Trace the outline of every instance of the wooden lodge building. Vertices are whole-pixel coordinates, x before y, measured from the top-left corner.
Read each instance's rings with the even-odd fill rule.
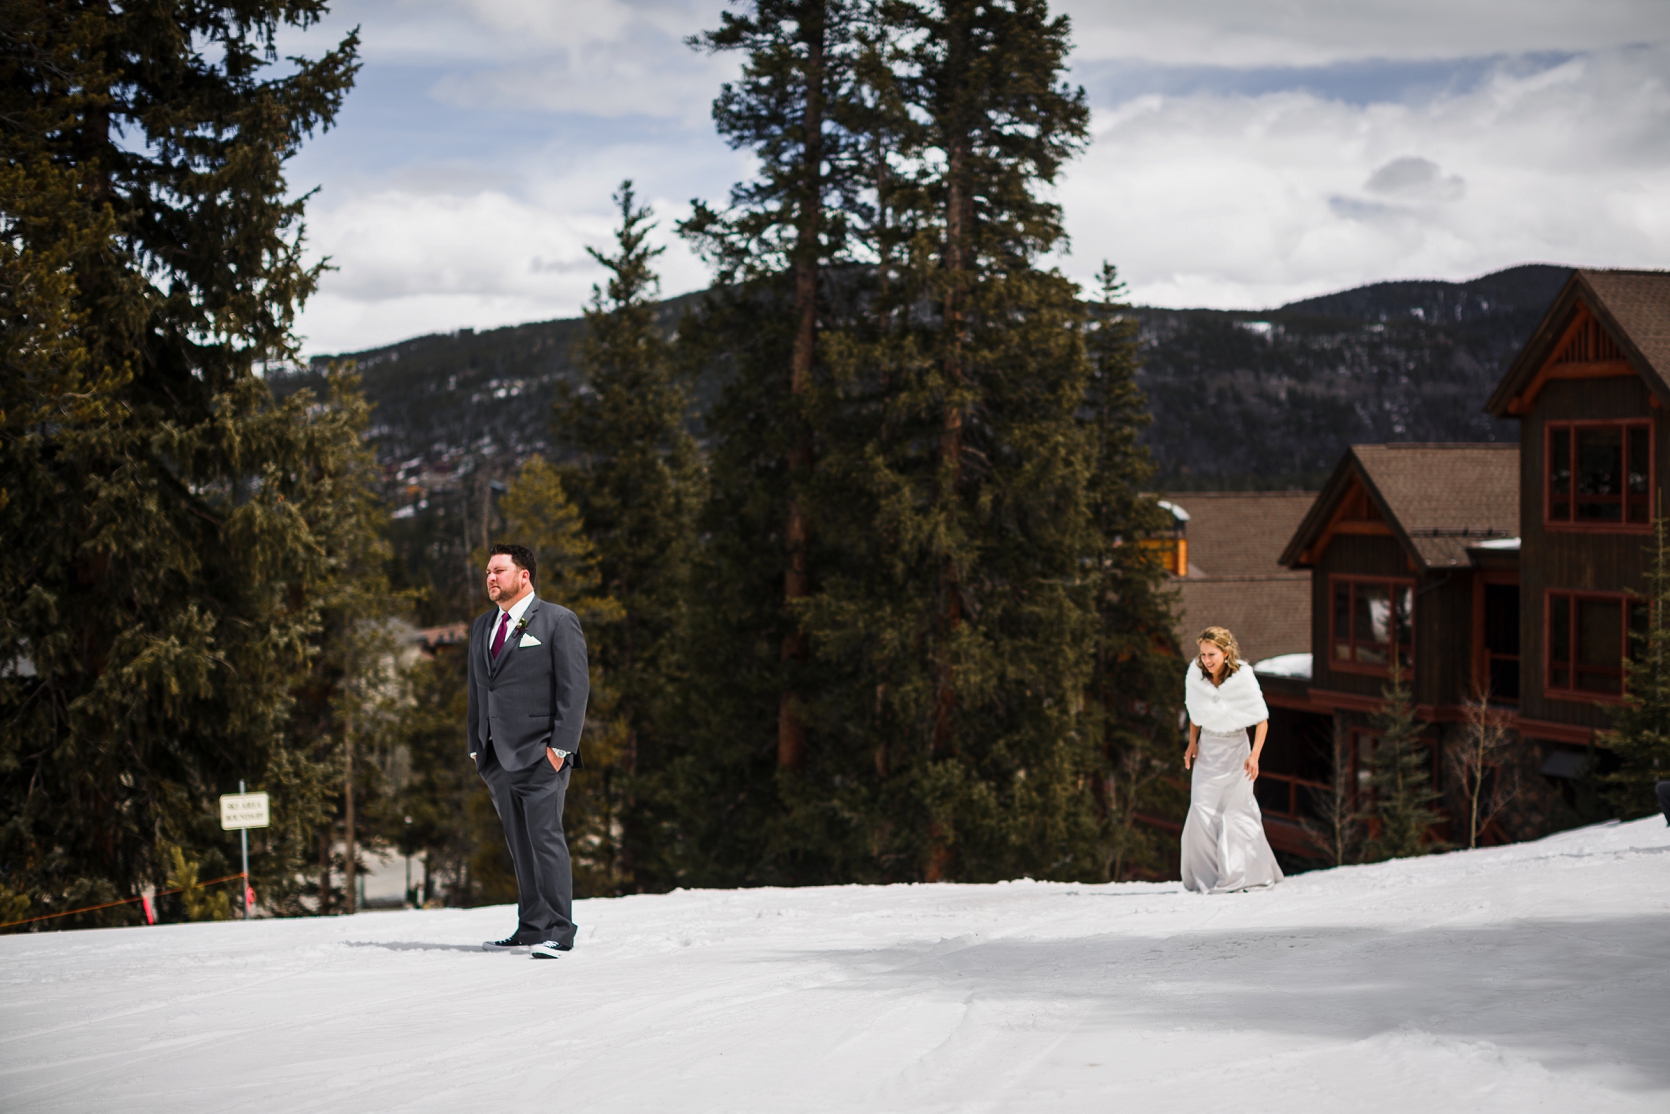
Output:
[[[1329,782],[1334,739],[1348,739],[1354,784],[1365,788],[1374,736],[1371,724],[1395,656],[1407,669],[1418,718],[1428,724],[1435,785],[1448,789],[1443,750],[1464,733],[1464,703],[1486,692],[1521,740],[1517,752],[1530,787],[1519,807],[1485,834],[1492,841],[1530,838],[1579,819],[1569,787],[1622,693],[1630,626],[1640,620],[1651,527],[1670,468],[1670,272],[1577,270],[1571,277],[1486,404],[1489,413],[1520,420],[1519,444],[1359,445],[1350,449],[1279,553],[1280,568],[1309,575],[1309,669],[1259,667],[1272,719],[1256,792],[1273,846],[1291,855],[1315,854],[1301,824]]]

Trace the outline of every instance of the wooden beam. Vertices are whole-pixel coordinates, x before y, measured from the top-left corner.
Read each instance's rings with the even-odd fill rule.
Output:
[[[1545,365],[1521,394],[1509,403],[1509,413],[1517,415],[1529,413],[1538,395],[1549,382],[1560,380],[1586,380],[1636,377],[1637,373],[1628,360],[1613,360]]]
[[[1593,728],[1515,716],[1511,723],[1512,728],[1523,738],[1527,736],[1548,741],[1582,745],[1593,745],[1595,732]]]
[[[1622,350],[1585,303],[1579,300],[1573,316],[1530,383],[1509,402],[1508,413],[1521,416],[1529,413],[1537,397],[1549,382],[1560,380],[1586,380],[1637,376],[1638,372],[1621,354]],[[1592,358],[1574,360],[1564,358],[1568,351]],[[1586,339],[1583,334],[1586,330],[1598,331]]]
[[[1389,525],[1383,521],[1366,521],[1346,520],[1334,524],[1329,528],[1328,533],[1361,536],[1393,536],[1393,531]]]
[[[1341,535],[1372,536],[1394,536],[1394,531],[1382,515],[1359,475],[1353,475],[1351,486],[1340,496],[1327,524],[1317,539],[1300,554],[1300,564],[1313,564],[1319,561],[1334,537]]]

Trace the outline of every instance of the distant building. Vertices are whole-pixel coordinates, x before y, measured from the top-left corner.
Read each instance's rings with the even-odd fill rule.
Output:
[[[1300,825],[1329,785],[1335,732],[1349,740],[1350,782],[1365,784],[1374,740],[1368,717],[1378,709],[1395,659],[1405,671],[1420,718],[1436,724],[1460,724],[1463,704],[1485,681],[1480,640],[1517,655],[1517,642],[1489,641],[1490,630],[1517,632],[1517,555],[1519,511],[1517,446],[1486,444],[1353,446],[1287,543],[1280,560],[1293,570],[1305,570],[1310,598],[1310,667],[1260,677],[1273,718],[1256,791],[1274,847],[1301,854],[1312,848]],[[1439,737],[1433,736],[1433,778],[1442,783]]]
[[[460,622],[442,626],[422,629],[415,631],[416,639],[425,655],[431,657],[460,648],[466,644],[468,639],[469,623]]]
[[[1328,783],[1333,739],[1348,739],[1352,782],[1362,787],[1375,741],[1371,722],[1394,659],[1407,666],[1418,717],[1428,723],[1435,784],[1447,790],[1443,750],[1464,731],[1464,702],[1486,693],[1521,740],[1520,759],[1555,785],[1577,774],[1614,704],[1621,703],[1630,627],[1640,619],[1651,525],[1670,466],[1670,272],[1576,271],[1571,276],[1486,404],[1491,415],[1520,420],[1519,444],[1365,445],[1351,448],[1288,540],[1280,562],[1310,579],[1309,657],[1260,666],[1273,721],[1257,792],[1272,842],[1280,850],[1303,855],[1310,845],[1301,825]],[[1523,828],[1486,833],[1495,840],[1536,833]]]
[[[1254,661],[1310,650],[1310,576],[1280,564],[1282,546],[1314,502],[1315,492],[1182,492],[1163,494],[1161,505],[1174,515],[1174,539],[1161,555],[1176,579],[1167,586],[1179,592],[1178,644],[1188,652],[1201,629],[1214,624],[1233,631],[1247,658]]]
[[[1521,643],[1519,710],[1522,736],[1586,748],[1607,721],[1606,705],[1621,701],[1630,614],[1644,588],[1652,517],[1664,514],[1660,492],[1670,464],[1665,405],[1670,404],[1670,272],[1577,270],[1572,276],[1486,405],[1492,415],[1520,419]]]

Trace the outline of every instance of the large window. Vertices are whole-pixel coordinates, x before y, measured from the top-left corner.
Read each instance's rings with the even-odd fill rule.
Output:
[[[1332,600],[1331,611],[1332,667],[1348,670],[1383,674],[1388,672],[1395,652],[1402,668],[1409,669],[1413,658],[1413,609],[1414,587],[1413,581],[1336,576],[1331,578]]]
[[[1624,691],[1624,662],[1629,655],[1629,632],[1632,625],[1639,627],[1645,620],[1645,608],[1635,598],[1619,593],[1590,593],[1549,591],[1546,598],[1547,642],[1546,685],[1549,695],[1584,700],[1621,698]]]
[[[1482,586],[1484,618],[1482,636],[1486,667],[1486,680],[1491,698],[1498,702],[1517,703],[1519,696],[1520,642],[1519,604],[1519,585],[1487,583]]]
[[[1546,520],[1552,526],[1646,528],[1650,522],[1652,476],[1651,429],[1648,422],[1580,422],[1548,424],[1547,430],[1546,471]]]

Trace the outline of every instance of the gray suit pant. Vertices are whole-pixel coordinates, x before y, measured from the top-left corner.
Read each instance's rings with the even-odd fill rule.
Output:
[[[542,759],[526,769],[506,772],[497,760],[490,742],[481,772],[502,823],[517,879],[519,895],[519,923],[514,937],[523,945],[553,941],[566,948],[573,945],[576,929],[572,919],[572,877],[570,857],[563,830],[563,804],[572,769],[566,761],[561,771],[553,770],[548,760]]]

